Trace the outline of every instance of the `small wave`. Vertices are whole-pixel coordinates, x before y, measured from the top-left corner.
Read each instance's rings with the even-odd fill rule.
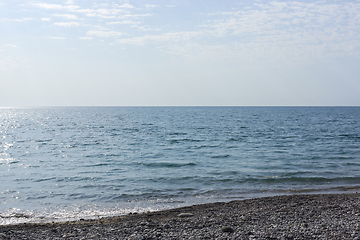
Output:
[[[100,145],[103,143],[99,141],[93,141],[95,142],[85,143],[84,143],[79,146],[83,146],[86,147],[87,146]]]
[[[360,136],[356,134],[340,134],[339,137],[344,138],[356,139],[360,139]]]
[[[324,192],[328,193],[339,192],[351,192],[358,191],[360,190],[360,186],[358,185],[354,186],[344,186],[328,187],[310,188],[298,188],[280,189],[274,189],[275,192],[297,193],[301,193],[299,194],[306,193],[313,193]]]
[[[38,139],[40,140],[35,140],[35,142],[41,143],[50,142],[54,139]]]
[[[101,186],[97,185],[90,184],[86,185],[83,185],[77,188],[84,189],[94,189],[101,188]]]
[[[137,162],[137,164],[148,167],[159,168],[176,168],[190,166],[196,166],[197,164],[192,162],[188,163],[177,163],[167,162],[163,162],[147,163]]]
[[[122,130],[126,131],[133,132],[139,132],[141,131],[137,128],[125,128]]]
[[[110,136],[114,137],[115,136],[119,136],[123,134],[120,133],[111,133]]]
[[[201,145],[193,147],[193,149],[197,149],[208,148],[217,148],[220,146],[218,145]]]
[[[174,144],[184,142],[201,142],[204,140],[194,139],[185,138],[183,139],[172,139],[170,140],[170,144]]]
[[[213,171],[208,173],[215,176],[228,176],[235,175],[239,175],[239,172],[234,170],[229,170],[231,171]]]
[[[355,159],[355,157],[349,156],[334,156],[326,158],[330,160],[336,160],[334,161],[341,160],[351,160]],[[345,162],[344,164],[346,164]]]
[[[187,187],[185,188],[180,188],[176,190],[180,193],[191,191],[198,190],[197,188]]]
[[[232,155],[226,154],[222,155],[214,155],[210,157],[212,158],[227,158],[231,156]]]
[[[29,196],[25,198],[27,202],[28,201],[36,200],[47,199],[48,197],[48,195],[35,195],[33,196]]]
[[[341,186],[330,188],[330,189],[342,191],[358,191],[360,190],[360,186],[358,185],[354,185],[356,186]]]
[[[251,182],[255,181],[258,182],[268,183],[266,184],[273,183],[298,183],[319,184],[326,184],[340,182],[344,182],[348,183],[355,182],[359,181],[360,179],[359,177],[336,177],[332,178],[328,177],[292,177],[272,176],[262,176],[262,178],[248,178],[247,181]]]
[[[56,178],[56,182],[74,182],[91,181],[96,181],[101,179],[101,177],[92,177],[88,176],[84,177],[80,176],[73,176],[75,177],[70,177]]]
[[[12,181],[16,182],[30,182],[34,180],[33,178],[17,178]]]
[[[43,178],[34,180],[33,182],[39,182],[50,181],[56,179],[55,177],[52,177],[48,178]]]
[[[4,159],[0,158],[0,165],[7,165],[19,163],[19,161],[12,158],[8,158]]]
[[[76,148],[79,146],[75,144],[67,144],[69,145],[65,145],[64,148]]]
[[[240,147],[238,146],[233,146],[235,145],[231,146],[227,146],[227,149],[235,149]]]
[[[0,218],[8,219],[9,218],[25,218],[27,219],[33,217],[31,216],[26,214],[20,213],[12,213],[8,215],[0,215]]]
[[[187,133],[177,132],[172,132],[174,133],[169,133],[169,135],[187,135]]]
[[[226,141],[231,142],[240,142],[244,140],[244,138],[246,138],[246,136],[244,137],[235,137],[237,138],[233,137],[231,137]]]
[[[162,201],[157,202],[159,203],[186,203],[186,201],[180,200],[164,200]]]
[[[112,164],[109,163],[97,163],[93,164],[86,165],[82,166],[87,168],[88,167],[95,167],[108,166]]]
[[[350,166],[360,166],[360,163],[350,162],[346,163],[343,165]]]

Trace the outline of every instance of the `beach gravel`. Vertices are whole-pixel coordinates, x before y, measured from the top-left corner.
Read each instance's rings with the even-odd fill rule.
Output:
[[[140,240],[175,239],[281,239],[360,239],[360,194],[356,193],[347,194],[290,195],[242,200],[227,202],[204,204],[156,212],[147,213],[97,219],[55,223],[24,224],[0,226],[0,239],[119,239]]]

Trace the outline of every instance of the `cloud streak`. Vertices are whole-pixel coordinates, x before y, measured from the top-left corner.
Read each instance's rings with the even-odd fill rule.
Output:
[[[65,5],[65,6],[58,4],[41,3],[32,3],[33,6],[45,9],[52,10],[75,10],[81,7],[74,5]]]
[[[61,40],[65,40],[68,38],[64,37],[56,37],[50,36],[49,38],[54,39]]]
[[[32,20],[35,18],[29,18],[15,19],[10,19],[6,18],[3,20],[18,22],[22,22]]]
[[[139,37],[125,39],[121,39],[117,41],[120,43],[126,44],[143,45],[147,43],[168,42],[179,42],[188,41],[192,39],[202,37],[207,35],[207,31],[201,31],[197,32],[193,31],[183,31],[185,32],[166,33],[159,35],[147,35]]]
[[[76,27],[80,26],[80,23],[76,22],[55,22],[54,25],[64,27]]]
[[[73,20],[79,19],[76,15],[70,14],[53,14],[53,16],[62,18],[71,19],[75,19]]]
[[[86,35],[92,36],[103,37],[107,38],[108,37],[118,37],[124,35],[124,33],[115,31],[97,31],[91,30],[87,32]]]

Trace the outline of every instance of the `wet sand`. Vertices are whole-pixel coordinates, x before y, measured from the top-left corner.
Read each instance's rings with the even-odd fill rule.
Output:
[[[295,239],[360,239],[360,194],[355,193],[347,194],[332,194],[296,195],[269,197],[228,202],[198,205],[155,212],[97,219],[55,223],[35,224],[24,224],[0,226],[0,239],[135,239],[155,239]]]

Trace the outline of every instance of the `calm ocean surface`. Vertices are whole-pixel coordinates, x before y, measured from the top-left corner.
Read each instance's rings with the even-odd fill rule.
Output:
[[[360,107],[51,107],[47,108],[0,108],[0,224],[28,222],[54,221],[68,219],[91,218],[157,210],[202,203],[284,194],[356,191],[360,190]]]

